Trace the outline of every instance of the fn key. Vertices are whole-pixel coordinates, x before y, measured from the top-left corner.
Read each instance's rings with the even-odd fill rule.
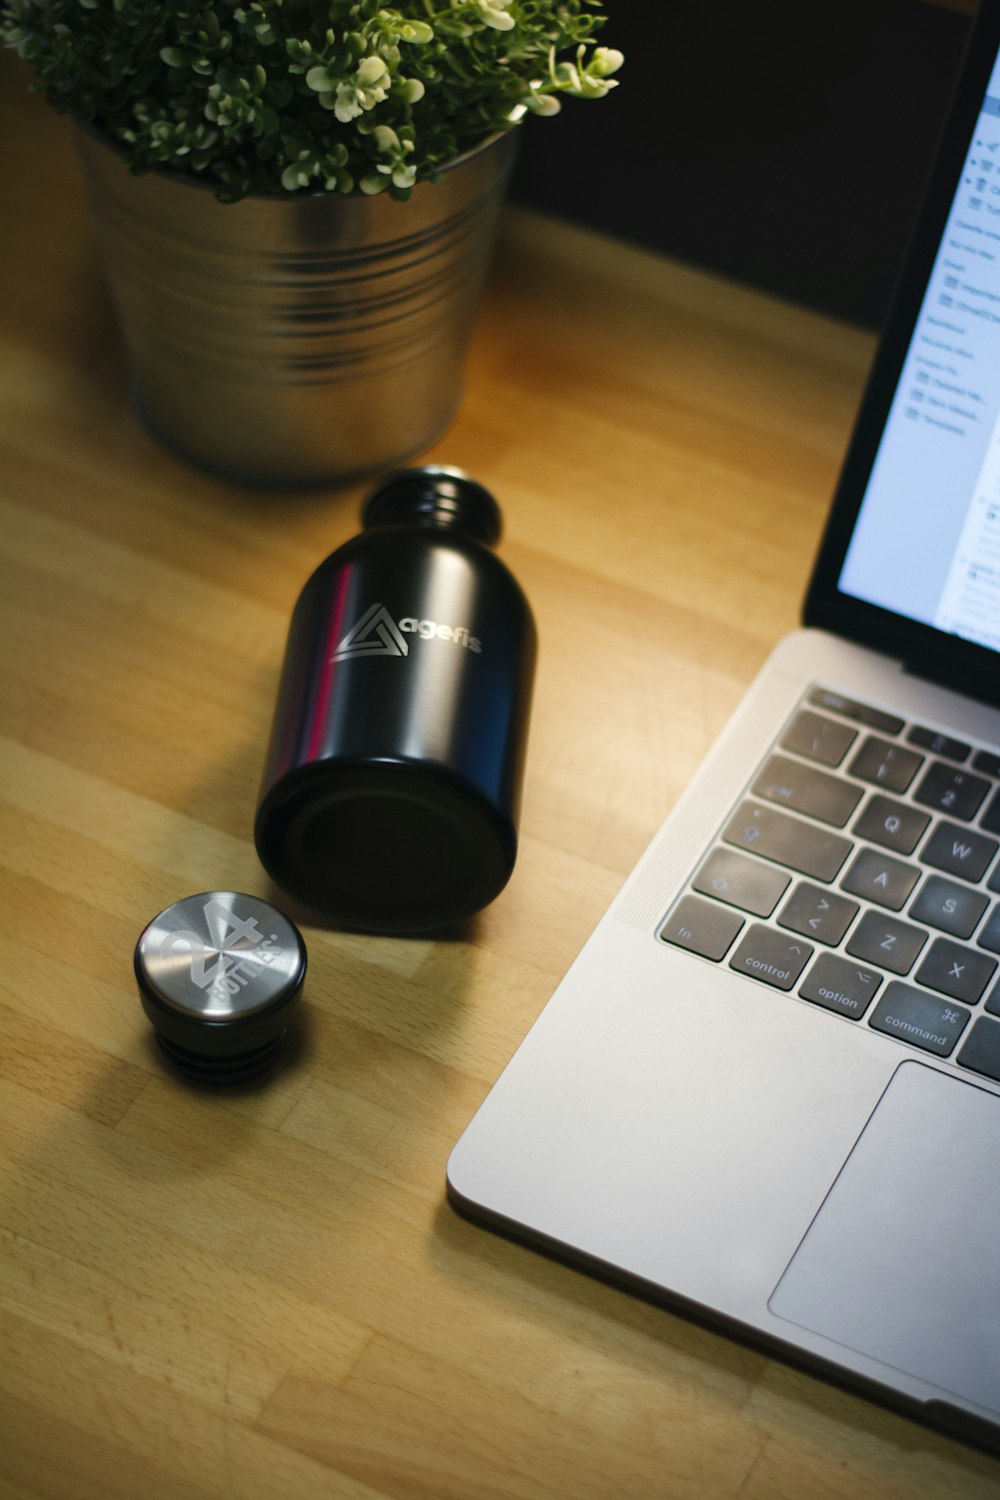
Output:
[[[688,895],[682,899],[666,921],[659,934],[664,941],[716,961],[724,957],[744,923],[744,919],[729,909]]]

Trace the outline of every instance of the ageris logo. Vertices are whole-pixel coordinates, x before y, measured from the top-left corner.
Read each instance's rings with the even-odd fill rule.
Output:
[[[341,641],[332,658],[333,661],[356,657],[383,656],[399,657],[408,655],[409,647],[406,634],[415,634],[422,638],[447,640],[477,654],[482,651],[482,645],[478,638],[471,636],[466,627],[455,627],[428,619],[404,617],[396,623],[383,604],[377,602],[370,607]]]
[[[348,657],[371,656],[407,656],[408,644],[383,604],[377,603],[371,606],[340,643],[332,659],[337,660]]]

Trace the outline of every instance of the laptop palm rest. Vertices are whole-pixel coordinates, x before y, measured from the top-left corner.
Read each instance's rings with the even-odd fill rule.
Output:
[[[913,1061],[899,1067],[770,1299],[769,1306],[774,1314],[991,1411],[1000,1411],[1000,1202],[1000,1098]]]

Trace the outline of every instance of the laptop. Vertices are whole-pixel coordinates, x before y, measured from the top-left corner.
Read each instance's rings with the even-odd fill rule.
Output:
[[[782,641],[454,1149],[448,1165],[448,1196],[459,1212],[811,1367],[975,1443],[1000,1447],[1000,0],[982,0],[930,186],[863,401],[804,608],[804,627]]]

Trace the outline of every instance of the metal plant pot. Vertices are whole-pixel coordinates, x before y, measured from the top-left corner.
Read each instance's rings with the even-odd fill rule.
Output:
[[[99,244],[133,370],[137,404],[151,427],[175,453],[205,469],[259,487],[294,487],[335,483],[391,467],[427,447],[452,420],[460,403],[464,357],[516,148],[514,132],[495,138],[451,163],[439,184],[419,183],[405,205],[383,196],[312,194],[289,198],[254,197],[221,205],[209,187],[173,174],[133,175],[101,136],[83,129],[78,137]]]

